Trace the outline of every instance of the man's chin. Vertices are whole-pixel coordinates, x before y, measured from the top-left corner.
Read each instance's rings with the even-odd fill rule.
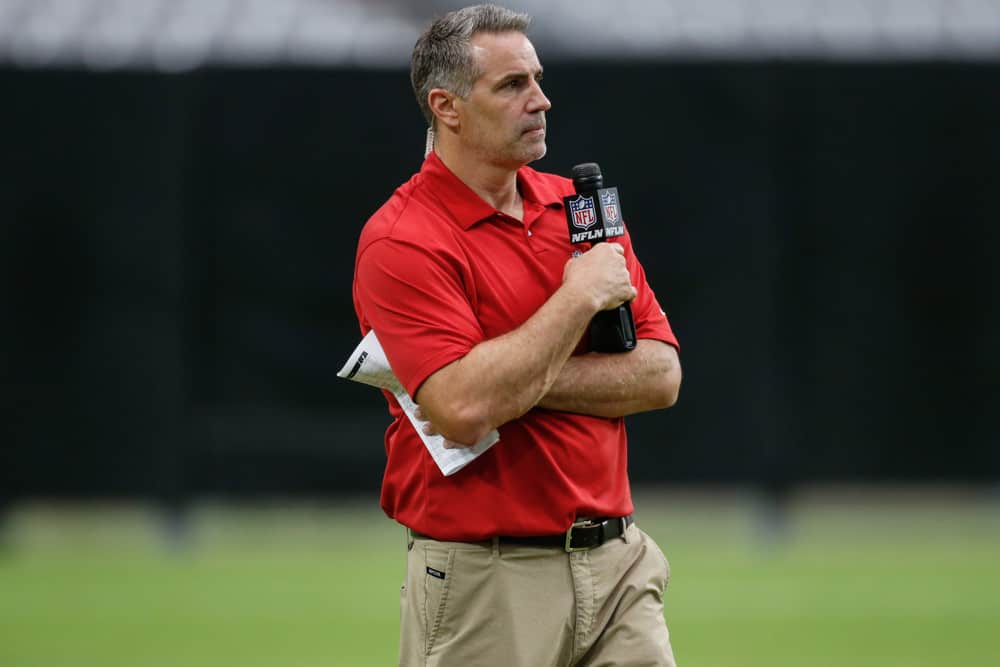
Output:
[[[494,159],[498,164],[502,163],[516,168],[528,164],[545,156],[547,149],[545,142],[541,141],[530,145],[523,145],[514,150],[501,155],[496,155]]]
[[[525,160],[525,164],[538,160],[545,156],[547,152],[547,147],[544,141],[537,142],[537,144],[527,147],[524,154],[526,158]]]

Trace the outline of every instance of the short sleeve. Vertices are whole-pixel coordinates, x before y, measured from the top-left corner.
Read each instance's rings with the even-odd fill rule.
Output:
[[[425,246],[399,239],[383,238],[367,246],[357,261],[354,289],[355,302],[362,325],[375,330],[393,370],[411,397],[427,377],[446,365],[464,356],[476,345],[484,340],[483,332],[475,316],[473,297],[468,288],[471,278],[465,258],[457,251]]]
[[[613,240],[622,244],[625,250],[626,262],[633,283],[638,293],[632,304],[633,318],[635,322],[637,339],[656,339],[670,344],[679,350],[679,344],[674,334],[664,311],[647,281],[643,267],[636,256],[632,247],[630,235],[626,232],[625,236]]]

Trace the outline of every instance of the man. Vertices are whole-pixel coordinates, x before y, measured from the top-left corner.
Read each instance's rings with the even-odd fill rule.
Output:
[[[453,476],[442,476],[396,401],[387,394],[393,421],[386,433],[387,460],[381,498],[385,512],[410,530],[407,576],[401,603],[400,664],[453,666],[674,665],[661,605],[670,569],[656,544],[632,522],[623,415],[673,405],[682,379],[674,337],[626,237],[583,250],[570,244],[561,197],[574,193],[571,181],[524,166],[545,155],[546,111],[552,106],[541,90],[542,67],[525,32],[529,17],[492,6],[475,6],[449,13],[432,24],[414,47],[411,77],[417,100],[433,132],[423,167],[367,222],[359,241],[354,288],[355,305],[363,334],[374,328],[397,378],[420,406],[426,432],[443,434],[452,447],[470,446],[496,427],[500,441]],[[587,353],[587,328],[594,314],[631,300],[639,340],[635,350],[622,354]]]

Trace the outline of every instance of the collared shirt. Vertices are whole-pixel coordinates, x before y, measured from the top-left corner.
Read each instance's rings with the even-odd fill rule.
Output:
[[[361,233],[356,260],[354,302],[362,333],[374,328],[396,375],[412,397],[431,374],[466,355],[475,345],[510,332],[524,323],[561,285],[564,267],[574,252],[586,251],[588,245],[571,245],[561,198],[574,193],[571,180],[524,167],[516,174],[524,209],[523,222],[498,211],[478,196],[431,153],[418,173],[399,189],[370,219]],[[627,448],[623,418],[610,419],[537,408],[498,428],[501,441],[456,474],[444,477],[395,400],[386,392],[393,421],[384,436],[387,458],[381,501],[386,514],[416,531],[443,540],[480,540],[496,535],[540,535],[564,532],[577,516],[621,516],[633,512],[627,476]],[[638,294],[632,305],[638,338],[658,339],[676,346],[677,342],[636,258],[628,235],[614,239],[625,248],[627,266]]]

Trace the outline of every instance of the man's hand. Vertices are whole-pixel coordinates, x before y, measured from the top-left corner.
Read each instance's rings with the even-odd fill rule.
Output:
[[[623,247],[617,243],[597,243],[585,253],[568,261],[564,267],[563,284],[593,299],[594,309],[599,311],[612,309],[636,297],[637,292],[632,283],[626,264]]]
[[[418,405],[414,412],[415,417],[422,422],[421,429],[425,435],[441,435],[437,429]],[[471,447],[476,443],[466,444],[457,442],[444,438],[444,449],[468,448]]]
[[[430,429],[452,441],[451,447],[471,446],[491,430],[519,417],[535,407],[546,394],[584,334],[594,315],[601,310],[614,308],[636,296],[636,289],[632,286],[622,246],[616,243],[602,243],[564,265],[563,283],[530,318],[514,330],[478,344],[463,357],[432,373],[415,392],[414,399],[431,421]]]

